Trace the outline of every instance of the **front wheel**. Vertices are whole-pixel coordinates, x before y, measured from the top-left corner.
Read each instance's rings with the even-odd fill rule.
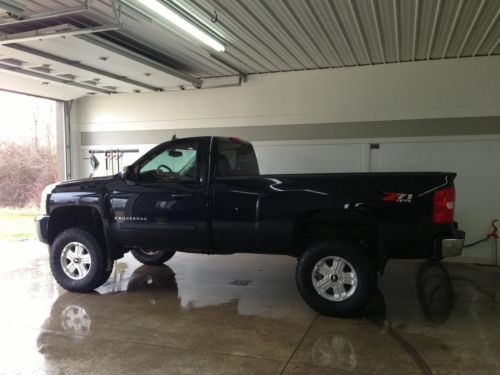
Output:
[[[50,264],[53,275],[57,282],[65,289],[72,292],[89,292],[103,284],[105,280],[108,270],[108,262],[103,248],[91,233],[81,228],[71,228],[60,233],[56,238],[52,244],[50,254]]]
[[[306,303],[315,310],[324,315],[331,316],[348,316],[358,312],[367,305],[377,283],[377,278],[375,270],[367,256],[356,247],[350,244],[338,241],[323,241],[312,246],[301,256],[298,262],[296,272],[296,280],[299,291]]]
[[[159,250],[135,249],[130,251],[135,259],[143,264],[148,265],[161,265],[171,259],[174,255],[176,251]]]

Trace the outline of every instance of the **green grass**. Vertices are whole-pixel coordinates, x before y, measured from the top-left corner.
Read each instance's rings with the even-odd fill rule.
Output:
[[[38,208],[0,208],[0,240],[9,241],[7,240],[13,241],[32,238],[36,238],[36,234],[34,222],[34,218],[38,213]]]

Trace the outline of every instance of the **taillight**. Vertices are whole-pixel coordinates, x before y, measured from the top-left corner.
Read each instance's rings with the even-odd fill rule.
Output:
[[[448,187],[443,189],[442,189],[435,192],[433,198],[433,224],[450,224],[453,222],[455,202],[455,189],[452,187]]]

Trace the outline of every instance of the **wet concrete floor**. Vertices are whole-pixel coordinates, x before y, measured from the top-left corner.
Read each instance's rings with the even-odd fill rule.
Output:
[[[500,269],[492,267],[452,263],[434,263],[419,261],[392,261],[379,281],[378,289],[369,307],[360,316],[348,319],[328,318],[317,314],[305,305],[297,292],[294,279],[295,259],[288,257],[240,254],[225,256],[177,254],[165,266],[155,267],[143,266],[129,255],[117,262],[109,280],[93,294],[71,294],[56,285],[49,271],[47,249],[36,241],[20,243],[0,243],[2,262],[0,266],[0,374],[75,374],[308,374],[493,374],[500,373],[500,312],[498,301],[500,290]]]

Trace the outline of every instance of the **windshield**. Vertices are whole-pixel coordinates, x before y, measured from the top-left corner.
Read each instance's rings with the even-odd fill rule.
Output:
[[[151,155],[143,162],[139,169],[139,182],[163,182],[175,180],[190,180],[194,181],[196,177],[196,172],[198,148],[198,142],[186,142],[168,146]]]

